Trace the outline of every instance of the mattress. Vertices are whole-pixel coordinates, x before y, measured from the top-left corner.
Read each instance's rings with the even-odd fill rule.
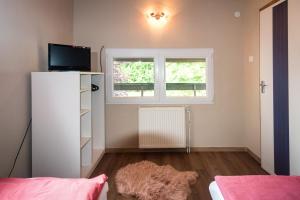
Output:
[[[108,184],[106,181],[105,185],[104,185],[100,195],[98,199],[99,200],[107,200],[108,198],[107,199],[107,195],[109,188],[108,189]]]
[[[209,189],[212,199],[215,200],[224,200],[223,196],[220,190],[220,189],[215,181],[214,181],[209,185]]]
[[[107,200],[107,196],[108,186],[106,182],[107,178],[105,175],[100,175],[91,179],[69,179],[50,177],[23,178],[0,178],[0,199],[18,200],[23,199],[30,199],[34,200],[45,199],[54,199],[75,200],[87,200],[92,198],[99,200]]]
[[[216,176],[215,179],[216,182],[211,184],[210,189],[212,196],[214,200],[224,199],[237,200],[247,199],[262,200],[300,200],[300,176],[283,176],[275,175],[277,176],[269,175],[247,175],[243,176]]]

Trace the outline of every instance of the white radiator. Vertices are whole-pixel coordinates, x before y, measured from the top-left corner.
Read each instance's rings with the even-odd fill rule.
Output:
[[[186,124],[185,107],[139,107],[139,148],[183,148],[187,147],[186,134]]]

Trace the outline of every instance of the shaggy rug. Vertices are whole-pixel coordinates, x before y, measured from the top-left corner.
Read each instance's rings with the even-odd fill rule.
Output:
[[[179,172],[169,165],[163,166],[159,166],[152,162],[148,161],[143,161],[138,163],[128,165],[118,170],[115,178],[117,189],[119,193],[125,196],[133,196],[140,200],[186,200],[191,192],[190,185],[195,184],[198,176],[196,172],[189,171],[183,172]]]

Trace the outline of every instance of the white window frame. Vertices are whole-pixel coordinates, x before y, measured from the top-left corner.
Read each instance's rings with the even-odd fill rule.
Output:
[[[214,94],[213,57],[214,50],[211,48],[204,48],[182,49],[136,49],[114,48],[107,48],[106,51],[106,103],[109,104],[213,104]],[[153,58],[155,66],[154,87],[154,97],[149,97],[145,96],[141,97],[113,97],[113,62],[114,58]],[[206,75],[207,80],[206,85],[207,96],[203,97],[199,96],[194,97],[167,97],[165,93],[166,93],[165,74],[165,62],[166,58],[205,58],[207,65]]]

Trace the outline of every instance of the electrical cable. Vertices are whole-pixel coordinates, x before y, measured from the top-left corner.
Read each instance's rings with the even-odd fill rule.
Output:
[[[100,72],[104,72],[101,70],[103,70],[102,63],[102,52],[104,48],[104,46],[101,46],[100,50],[99,59]]]
[[[30,119],[30,120],[27,127],[23,138],[20,146],[19,147],[18,151],[14,160],[14,161],[13,165],[11,169],[8,177],[10,177],[14,169],[18,158],[23,145],[26,137],[28,133],[28,131],[32,122],[32,119]]]

